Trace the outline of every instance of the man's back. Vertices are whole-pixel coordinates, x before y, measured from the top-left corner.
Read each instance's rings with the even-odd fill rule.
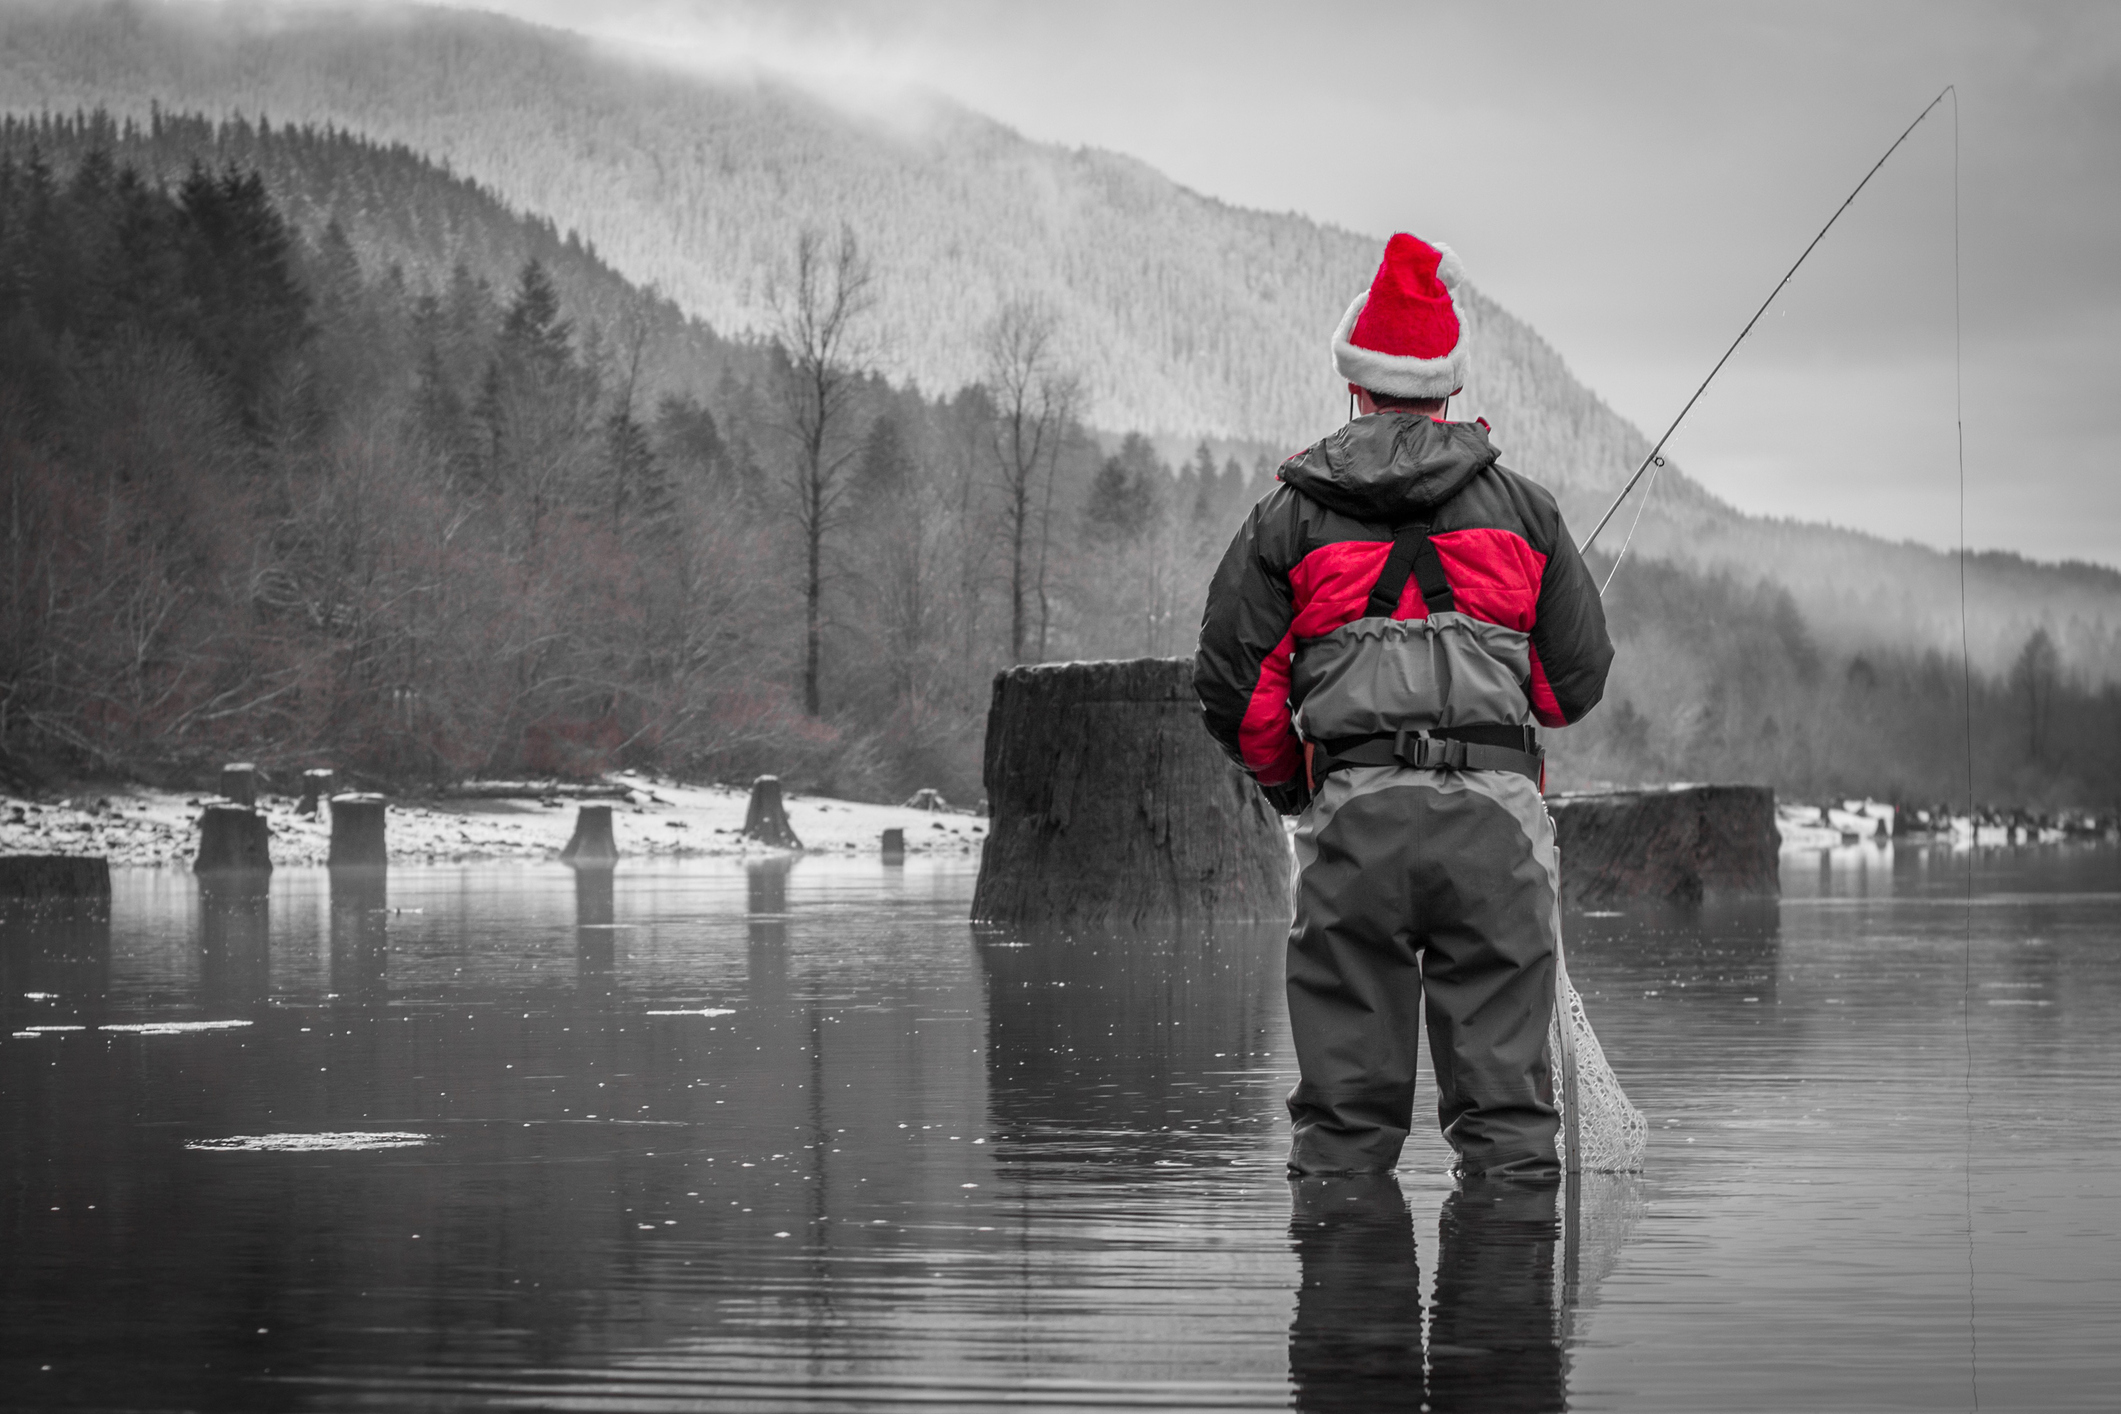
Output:
[[[1420,414],[1387,412],[1357,419],[1283,464],[1279,486],[1257,505],[1217,571],[1204,621],[1195,679],[1209,729],[1232,756],[1270,787],[1293,779],[1303,755],[1295,733],[1312,742],[1476,723],[1566,725],[1598,702],[1612,654],[1594,584],[1571,543],[1553,499],[1543,488],[1501,466],[1483,424],[1442,423]],[[1408,574],[1390,609],[1370,603],[1401,527],[1424,525],[1449,594],[1450,608],[1434,613],[1417,574]]]

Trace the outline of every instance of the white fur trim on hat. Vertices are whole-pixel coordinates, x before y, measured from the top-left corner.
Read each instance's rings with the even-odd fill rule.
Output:
[[[1386,354],[1354,345],[1349,339],[1369,296],[1366,290],[1352,302],[1332,341],[1335,369],[1343,379],[1373,393],[1404,398],[1423,399],[1448,398],[1463,388],[1466,345],[1464,322],[1461,315],[1459,340],[1450,354],[1431,359]],[[1439,279],[1450,289],[1463,277],[1463,267],[1446,247],[1438,247],[1445,258],[1438,268]]]
[[[1440,258],[1436,273],[1438,280],[1455,295],[1465,278],[1463,263],[1452,248],[1440,242],[1430,242],[1431,247],[1438,252]]]

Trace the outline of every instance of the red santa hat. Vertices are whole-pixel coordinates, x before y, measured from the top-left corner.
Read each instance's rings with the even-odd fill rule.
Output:
[[[1464,383],[1465,340],[1452,293],[1464,280],[1463,265],[1449,247],[1402,233],[1391,236],[1371,288],[1352,303],[1333,337],[1334,366],[1342,378],[1373,393],[1412,399],[1446,398],[1460,390]]]

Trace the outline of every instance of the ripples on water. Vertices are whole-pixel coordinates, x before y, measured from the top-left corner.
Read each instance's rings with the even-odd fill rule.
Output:
[[[2120,878],[2108,849],[1987,856],[1969,938],[1953,855],[1787,860],[1781,908],[1571,919],[1571,968],[1623,1080],[1654,1126],[1647,1173],[1554,1191],[1450,1183],[1432,1121],[1420,1125],[1398,1180],[1285,1180],[1282,1094],[1292,1079],[1276,928],[1132,941],[1036,937],[967,926],[971,871],[942,863],[625,866],[613,877],[536,867],[402,868],[368,879],[283,869],[267,890],[204,890],[179,872],[117,871],[109,918],[10,918],[0,950],[0,1401],[19,1408],[867,1409],[902,1405],[1351,1409],[1938,1408],[2001,1408],[2113,1408],[2121,1311]]]

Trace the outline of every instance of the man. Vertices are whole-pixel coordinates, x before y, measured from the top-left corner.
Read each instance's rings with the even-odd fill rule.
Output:
[[[1442,1126],[1463,1174],[1545,1178],[1558,1172],[1548,1030],[1554,1004],[1558,867],[1535,728],[1576,722],[1600,700],[1612,654],[1597,591],[1547,491],[1500,465],[1485,424],[1447,422],[1447,401],[1462,388],[1466,345],[1453,294],[1464,274],[1450,249],[1395,234],[1370,289],[1352,304],[1333,339],[1335,363],[1362,415],[1281,466],[1280,485],[1256,506],[1216,571],[1203,620],[1195,680],[1209,730],[1286,814],[1300,812],[1296,909],[1286,979],[1301,1078],[1288,1100],[1294,1131],[1289,1166],[1298,1173],[1381,1172],[1395,1165],[1411,1123],[1419,1006],[1425,997]]]

